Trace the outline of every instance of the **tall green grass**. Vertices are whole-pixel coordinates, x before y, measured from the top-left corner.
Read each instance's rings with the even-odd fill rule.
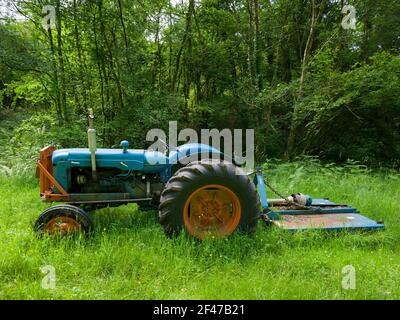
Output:
[[[293,234],[274,228],[268,228],[260,222],[257,233],[252,237],[235,235],[228,239],[201,243],[182,236],[172,240],[165,237],[158,223],[156,212],[142,213],[133,205],[93,212],[96,234],[88,238],[66,239],[36,238],[32,231],[32,226],[39,213],[49,205],[41,203],[38,194],[38,180],[29,176],[18,176],[18,172],[0,174],[0,299],[396,299],[400,298],[400,174],[390,170],[373,171],[353,163],[341,167],[321,164],[314,159],[288,164],[280,163],[263,166],[269,181],[284,193],[301,192],[316,196],[330,197],[334,201],[349,203],[371,218],[385,221],[387,230],[374,233],[341,233],[305,232]],[[54,266],[56,273],[56,286],[54,290],[42,289],[41,284],[44,276],[39,269],[46,265]],[[356,290],[342,288],[342,268],[347,265],[353,265],[356,271]]]

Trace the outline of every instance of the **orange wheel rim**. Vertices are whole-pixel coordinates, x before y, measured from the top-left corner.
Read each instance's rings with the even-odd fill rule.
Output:
[[[63,216],[59,216],[61,217],[56,217],[51,219],[45,226],[44,230],[49,234],[58,234],[63,235],[75,233],[81,231],[81,226],[78,221],[77,222],[74,218]]]
[[[200,239],[211,238],[223,238],[233,233],[236,229],[240,221],[241,215],[241,206],[238,196],[227,187],[220,185],[207,185],[198,189],[191,194],[185,203],[184,208],[184,224],[189,234]]]

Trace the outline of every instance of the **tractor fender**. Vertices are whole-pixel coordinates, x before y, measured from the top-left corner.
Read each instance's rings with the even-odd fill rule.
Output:
[[[216,157],[220,158],[221,160],[225,160],[229,162],[235,163],[235,161],[216,148],[209,145],[196,143],[190,144],[185,144],[176,148],[170,152],[169,157],[169,164],[172,165],[178,164],[185,165],[189,164],[190,162],[199,161],[202,159]]]

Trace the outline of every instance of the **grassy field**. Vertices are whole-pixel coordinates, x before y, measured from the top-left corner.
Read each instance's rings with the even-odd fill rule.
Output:
[[[311,195],[329,197],[333,200],[351,204],[368,216],[377,220],[383,219],[387,227],[386,231],[374,233],[339,233],[307,232],[292,234],[273,228],[266,228],[261,222],[256,234],[252,237],[236,235],[226,240],[199,243],[183,236],[173,240],[166,239],[158,223],[156,212],[143,213],[138,211],[135,205],[97,211],[93,215],[97,233],[88,239],[37,239],[32,231],[32,224],[42,210],[49,206],[40,202],[38,195],[38,180],[30,177],[18,177],[18,172],[0,175],[0,299],[400,299],[400,175],[392,170],[372,172],[354,164],[346,167],[323,166],[313,160],[303,163],[283,164],[265,166],[269,180],[284,192],[300,191]],[[41,288],[44,275],[39,269],[48,264],[56,269],[56,288],[52,290]],[[356,289],[342,289],[342,267],[352,265],[356,271]]]

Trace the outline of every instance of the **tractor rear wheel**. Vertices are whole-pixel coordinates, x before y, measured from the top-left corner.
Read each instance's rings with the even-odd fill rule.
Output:
[[[69,234],[82,233],[89,233],[93,228],[93,224],[89,215],[83,210],[77,207],[70,205],[65,204],[53,206],[47,209],[39,216],[34,225],[34,231],[43,234],[64,236]]]
[[[178,170],[168,182],[161,196],[159,210],[160,222],[168,236],[178,235],[183,228],[189,235],[202,240],[227,237],[237,231],[249,234],[255,232],[260,214],[260,201],[254,184],[241,169],[226,161],[206,159],[194,162]]]

